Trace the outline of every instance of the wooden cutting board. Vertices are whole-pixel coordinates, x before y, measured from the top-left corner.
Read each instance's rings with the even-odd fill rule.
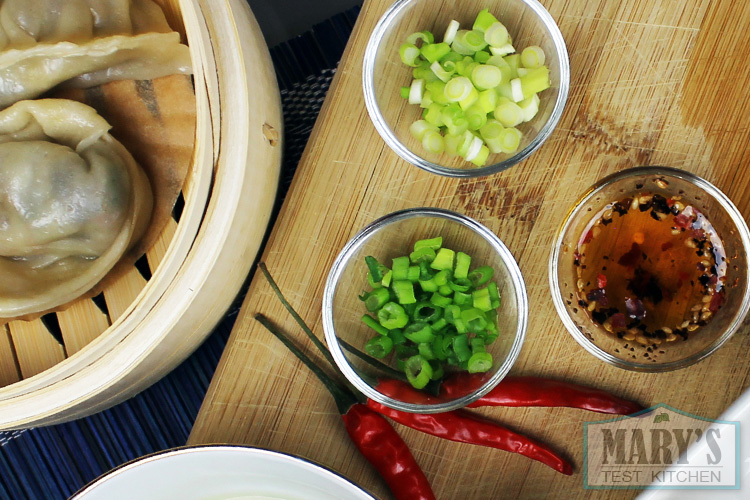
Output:
[[[638,165],[669,165],[696,173],[723,189],[745,215],[750,214],[750,147],[750,68],[745,61],[750,52],[746,28],[750,20],[750,3],[730,1],[542,0],[564,33],[571,59],[571,92],[563,118],[550,139],[528,161],[492,177],[462,180],[434,176],[405,163],[385,146],[367,117],[361,90],[362,57],[369,34],[391,0],[367,0],[364,6],[263,257],[288,299],[321,338],[321,298],[329,266],[346,241],[370,221],[394,210],[418,206],[440,206],[474,217],[497,233],[516,256],[527,283],[531,313],[527,340],[512,373],[542,375],[594,385],[649,405],[664,403],[701,417],[716,418],[750,383],[750,338],[746,327],[710,358],[683,370],[662,374],[632,373],[603,364],[584,351],[565,330],[553,306],[546,274],[552,239],[566,211],[586,187],[610,172]],[[350,443],[332,401],[319,382],[252,318],[260,311],[313,352],[306,339],[257,272],[192,433],[190,444],[225,442],[255,445],[304,456],[338,471],[381,498],[391,498],[385,485]],[[441,499],[540,498],[634,498],[638,490],[596,491],[583,489],[583,422],[604,420],[608,417],[572,409],[514,408],[483,411],[488,416],[553,446],[573,461],[577,472],[569,478],[515,454],[446,442],[397,426]]]

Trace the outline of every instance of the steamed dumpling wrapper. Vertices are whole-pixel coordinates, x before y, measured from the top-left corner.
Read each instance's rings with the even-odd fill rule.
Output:
[[[191,74],[189,48],[180,42],[180,35],[170,28],[160,7],[151,0],[0,0],[0,109],[19,100],[33,98],[62,83],[77,86],[92,86],[115,80],[129,79],[148,80],[171,74]]]
[[[0,277],[0,318],[14,318],[51,310],[86,294],[111,270],[123,255],[143,234],[151,217],[153,198],[147,177],[126,149],[108,133],[110,125],[90,107],[74,101],[58,99],[45,99],[36,101],[22,101],[0,112]]]

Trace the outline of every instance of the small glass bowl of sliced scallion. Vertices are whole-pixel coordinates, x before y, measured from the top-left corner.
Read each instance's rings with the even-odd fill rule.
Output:
[[[567,49],[561,33],[549,12],[536,0],[467,0],[437,3],[432,0],[398,0],[388,9],[376,26],[369,40],[364,57],[363,84],[366,107],[376,129],[388,145],[403,159],[429,172],[455,177],[476,177],[500,172],[526,159],[550,136],[561,117],[568,95],[570,73]]]
[[[432,208],[417,208],[392,213],[371,223],[350,240],[335,260],[326,283],[323,302],[323,325],[327,342],[337,364],[349,381],[367,397],[398,410],[423,413],[446,411],[466,406],[493,388],[508,372],[519,354],[527,328],[528,302],[521,272],[510,251],[492,231],[470,218],[450,211]],[[482,387],[467,387],[465,391],[450,399],[440,396],[440,383],[455,372],[484,373]],[[386,379],[399,379],[430,397],[395,396],[381,392],[378,385]]]

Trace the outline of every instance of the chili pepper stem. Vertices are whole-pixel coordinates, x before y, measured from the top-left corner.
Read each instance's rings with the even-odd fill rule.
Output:
[[[339,384],[319,367],[284,334],[270,322],[270,320],[261,314],[256,314],[255,319],[259,322],[271,333],[276,337],[301,361],[318,377],[331,394],[335,401],[338,409],[341,414],[346,414],[350,407],[359,402],[357,396],[353,393]]]
[[[274,292],[280,301],[317,348],[338,373],[338,368],[334,361],[330,351],[322,343],[284,296],[280,289],[268,270],[264,262],[260,262],[258,266]]]
[[[264,262],[260,262],[259,267],[277,297],[308,337],[323,355],[339,376],[345,377],[331,355],[330,351],[318,338],[292,306],[286,299],[275,281],[268,270]],[[386,365],[381,363],[382,367],[387,373],[394,372],[402,379],[404,375],[399,373]],[[360,357],[368,355],[355,350],[354,354]],[[342,344],[348,349],[349,347],[354,348],[342,340]],[[368,380],[371,384],[375,384],[377,380]],[[369,379],[367,375],[361,374],[362,378]],[[373,359],[371,361],[364,359],[369,362],[377,361]]]
[[[338,339],[343,348],[372,366],[386,373],[389,377],[398,379],[403,381],[407,381],[406,377],[403,372],[401,372],[372,357],[356,348],[342,339]]]

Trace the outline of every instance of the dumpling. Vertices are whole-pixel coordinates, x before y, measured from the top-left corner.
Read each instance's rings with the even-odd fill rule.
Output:
[[[87,105],[65,99],[44,99],[35,101],[21,101],[0,112],[0,277],[0,318],[14,318],[47,311],[74,300],[89,291],[110,271],[123,255],[144,233],[151,217],[153,198],[148,179],[127,150],[108,133],[110,125]]]
[[[115,80],[128,79],[148,80],[172,74],[188,74],[192,73],[189,50],[180,40],[180,35],[170,28],[160,7],[151,0],[0,0],[0,109],[17,101],[36,97],[61,83],[78,86],[93,86]]]

